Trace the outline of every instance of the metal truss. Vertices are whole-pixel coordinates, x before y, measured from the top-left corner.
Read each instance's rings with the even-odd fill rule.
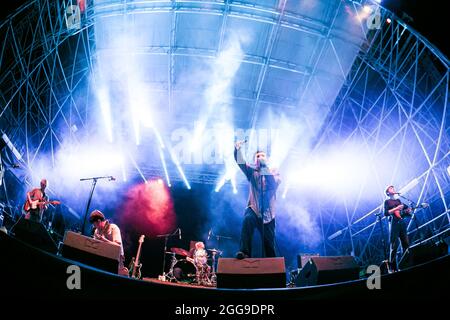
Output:
[[[347,199],[331,199],[321,207],[320,218],[324,238],[323,249],[326,254],[352,254],[365,264],[378,263],[385,257],[382,243],[388,241],[388,229],[385,217],[379,223],[375,214],[381,212],[384,198],[383,192],[386,186],[395,181],[407,190],[409,198],[415,203],[429,202],[430,208],[416,211],[408,226],[408,233],[415,244],[447,235],[450,227],[449,203],[450,195],[448,167],[450,163],[449,106],[449,60],[420,35],[383,8],[381,14],[382,28],[369,32],[367,40],[353,66],[339,95],[331,109],[315,143],[315,150],[335,141],[345,139],[344,144],[354,139],[364,142],[367,148],[360,152],[370,152],[371,159],[386,163],[391,179],[387,181],[381,180],[374,169],[374,177],[361,188],[361,192]],[[369,204],[362,202],[367,185],[376,185],[379,190],[378,199]],[[392,18],[391,23],[386,23],[386,18]],[[385,238],[381,238],[383,226]],[[398,174],[402,176],[402,181],[397,179]]]
[[[178,55],[215,57],[218,51],[176,47],[176,22],[178,13],[199,13],[223,16],[218,49],[222,47],[227,19],[235,16],[272,25],[269,40],[266,45],[264,57],[246,55],[242,61],[262,66],[252,107],[253,120],[257,115],[257,105],[261,98],[260,90],[268,67],[279,68],[310,77],[316,68],[278,61],[270,57],[277,30],[282,27],[298,30],[317,36],[316,52],[322,52],[325,41],[333,46],[335,39],[342,40],[338,34],[329,35],[333,26],[301,15],[284,11],[285,0],[279,9],[228,1],[161,1],[143,2],[141,8],[134,2],[120,1],[88,8],[87,12],[81,15],[78,28],[68,28],[66,1],[30,0],[0,25],[0,126],[13,142],[22,156],[22,163],[32,172],[35,158],[42,152],[53,156],[64,139],[76,144],[82,135],[89,135],[90,97],[89,75],[93,73],[97,57],[93,30],[95,18],[101,15],[118,15],[128,11],[171,13],[170,45],[163,47],[144,48],[146,53],[171,55],[168,70],[169,111],[173,109],[174,72],[174,57]],[[343,75],[346,80],[315,142],[315,150],[338,139],[361,139],[368,146],[377,146],[370,156],[374,159],[380,159],[396,145],[398,151],[393,158],[392,180],[406,167],[411,167],[410,174],[401,183],[417,182],[412,194],[416,203],[427,202],[431,204],[429,209],[417,211],[418,228],[413,222],[407,227],[414,240],[424,239],[428,234],[437,235],[447,230],[450,220],[449,195],[450,136],[448,104],[449,72],[449,61],[425,39],[386,10],[381,9],[382,28],[369,31],[366,39],[344,39],[359,47],[362,40],[361,50],[349,73]],[[352,253],[365,263],[379,262],[384,255],[380,243],[380,229],[373,214],[379,211],[383,198],[381,193],[390,181],[383,181],[375,174],[373,180],[366,183],[378,185],[380,194],[377,200],[368,204],[361,201],[364,189],[352,199],[331,199],[321,204],[320,219],[324,241],[324,254]],[[217,182],[218,172],[188,171],[190,181],[213,184]],[[142,167],[145,176],[163,176],[162,168]],[[390,25],[384,21],[387,17],[392,19]],[[295,106],[300,101],[287,101]]]
[[[64,4],[56,1],[41,1],[35,0],[27,3],[11,16],[0,26],[2,41],[0,60],[1,76],[0,80],[1,96],[0,124],[23,156],[22,162],[31,170],[35,159],[40,152],[50,153],[54,162],[54,152],[63,139],[76,139],[75,132],[85,127],[88,119],[87,101],[80,97],[88,97],[89,86],[85,84],[92,65],[91,55],[92,39],[88,26],[75,30],[69,30],[63,13],[65,9]]]
[[[256,94],[256,98],[252,100],[253,113],[257,115],[257,104],[262,101],[260,94],[267,67],[282,69],[309,77],[312,73],[308,66],[297,65],[269,57],[279,28],[283,27],[315,35],[320,40],[328,36],[332,28],[324,23],[299,14],[283,11],[287,1],[281,1],[281,8],[276,9],[245,3],[225,1],[185,1],[181,2],[173,1],[133,2],[121,1],[99,2],[94,6],[89,6],[86,13],[82,14],[77,28],[70,28],[71,15],[67,13],[70,1],[54,1],[32,0],[21,7],[0,26],[2,37],[2,46],[0,54],[0,79],[1,97],[0,124],[23,156],[23,161],[27,168],[32,170],[34,161],[39,153],[49,153],[53,156],[63,140],[76,144],[82,134],[89,135],[90,95],[89,78],[95,67],[97,57],[94,32],[94,21],[99,17],[143,12],[170,13],[172,17],[170,46],[147,47],[142,49],[147,54],[167,54],[171,57],[168,69],[168,85],[163,90],[168,92],[169,113],[172,109],[172,98],[174,90],[174,57],[180,56],[215,58],[220,51],[225,37],[225,28],[228,17],[239,17],[250,21],[263,22],[271,26],[270,37],[265,50],[267,56],[244,55],[242,62],[257,65],[261,68]],[[183,13],[197,13],[223,16],[218,49],[213,51],[196,48],[184,48],[176,47],[176,23],[178,15]],[[299,101],[292,101],[288,98],[282,99],[295,106]],[[203,179],[195,175],[189,179]]]

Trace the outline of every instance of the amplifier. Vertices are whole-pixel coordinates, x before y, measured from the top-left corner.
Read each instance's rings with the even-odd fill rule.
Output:
[[[83,263],[100,269],[114,273],[118,273],[118,267],[120,258],[121,248],[120,246],[100,241],[68,230],[65,235],[61,252],[63,257]]]

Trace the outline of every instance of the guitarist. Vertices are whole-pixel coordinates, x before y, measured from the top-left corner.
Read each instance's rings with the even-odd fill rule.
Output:
[[[28,204],[30,204],[34,201],[38,200],[39,202],[43,202],[48,201],[48,197],[46,195],[45,190],[47,186],[47,181],[44,177],[40,182],[40,188],[35,188],[28,192],[27,194],[27,198]],[[41,222],[42,217],[42,213],[47,209],[47,205],[39,205],[34,209],[30,208],[27,212],[26,219],[37,222]]]
[[[407,231],[407,226],[402,216],[402,212],[403,213],[409,214],[411,210],[407,205],[403,204],[400,200],[395,198],[395,195],[398,194],[395,190],[394,186],[391,185],[386,188],[385,193],[389,198],[385,200],[384,205],[384,212],[385,216],[388,216],[391,222],[390,239],[390,256],[389,261],[392,271],[398,271],[397,267],[396,258],[398,248],[399,244],[399,238],[404,252],[409,248],[409,241]]]

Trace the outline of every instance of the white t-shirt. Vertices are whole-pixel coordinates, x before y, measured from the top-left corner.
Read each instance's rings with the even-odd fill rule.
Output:
[[[105,237],[105,238],[118,244],[121,246],[121,256],[124,256],[124,252],[121,234],[119,227],[115,224],[109,224],[109,229],[101,233],[100,233],[98,229],[95,229],[94,236],[94,238],[100,238],[102,233]]]

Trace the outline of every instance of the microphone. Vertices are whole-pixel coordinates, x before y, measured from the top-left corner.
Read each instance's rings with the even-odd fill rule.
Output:
[[[392,194],[396,194],[400,195],[402,193],[398,192],[396,192]]]
[[[179,227],[178,229],[179,233],[178,231],[179,235],[179,240],[181,240],[181,230]]]
[[[109,179],[109,181],[116,181],[116,178],[112,176],[110,176]]]
[[[14,163],[12,166],[12,168],[20,168],[20,165],[18,163]]]

